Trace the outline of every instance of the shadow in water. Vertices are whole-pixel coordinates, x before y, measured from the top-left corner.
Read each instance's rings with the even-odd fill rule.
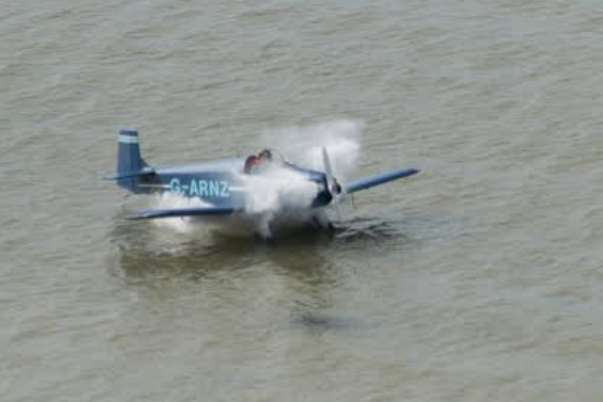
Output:
[[[359,327],[360,323],[350,317],[346,317],[339,315],[330,314],[326,312],[318,311],[300,311],[292,314],[291,324],[295,327],[299,327],[317,335],[321,335],[328,332],[337,331],[344,331]]]

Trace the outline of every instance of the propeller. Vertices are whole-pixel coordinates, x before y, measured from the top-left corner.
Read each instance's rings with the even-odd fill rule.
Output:
[[[325,171],[327,182],[328,189],[331,194],[333,198],[332,204],[334,207],[338,220],[341,221],[342,219],[341,211],[338,205],[344,195],[343,188],[334,177],[329,155],[325,147],[322,148],[323,163]]]

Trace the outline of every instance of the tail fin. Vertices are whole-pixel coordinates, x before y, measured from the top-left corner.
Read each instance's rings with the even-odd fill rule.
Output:
[[[135,130],[123,129],[119,131],[118,141],[117,180],[119,185],[130,190],[134,190],[137,175],[138,176],[150,173],[147,165],[141,156],[140,150],[138,132]]]
[[[146,165],[142,159],[140,152],[138,132],[134,130],[123,129],[119,131],[118,144],[118,150],[117,173],[118,176],[125,176],[134,174],[140,172]]]

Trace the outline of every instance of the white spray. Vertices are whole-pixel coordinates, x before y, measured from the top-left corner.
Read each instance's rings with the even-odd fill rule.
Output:
[[[280,151],[293,162],[308,168],[324,171],[322,152],[322,148],[326,148],[330,157],[335,176],[342,181],[348,180],[356,167],[360,151],[360,145],[363,123],[352,120],[336,120],[330,122],[304,127],[294,127],[266,132],[262,137],[263,143],[268,144]]]

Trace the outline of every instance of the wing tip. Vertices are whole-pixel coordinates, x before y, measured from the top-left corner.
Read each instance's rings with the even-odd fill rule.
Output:
[[[136,214],[134,215],[126,216],[126,219],[131,221],[135,221],[149,219],[148,217],[147,217],[143,214]]]
[[[406,169],[393,171],[380,174],[368,177],[349,183],[346,189],[346,192],[351,193],[363,190],[387,183],[396,180],[404,178],[418,174],[420,170],[416,168],[408,168]]]

